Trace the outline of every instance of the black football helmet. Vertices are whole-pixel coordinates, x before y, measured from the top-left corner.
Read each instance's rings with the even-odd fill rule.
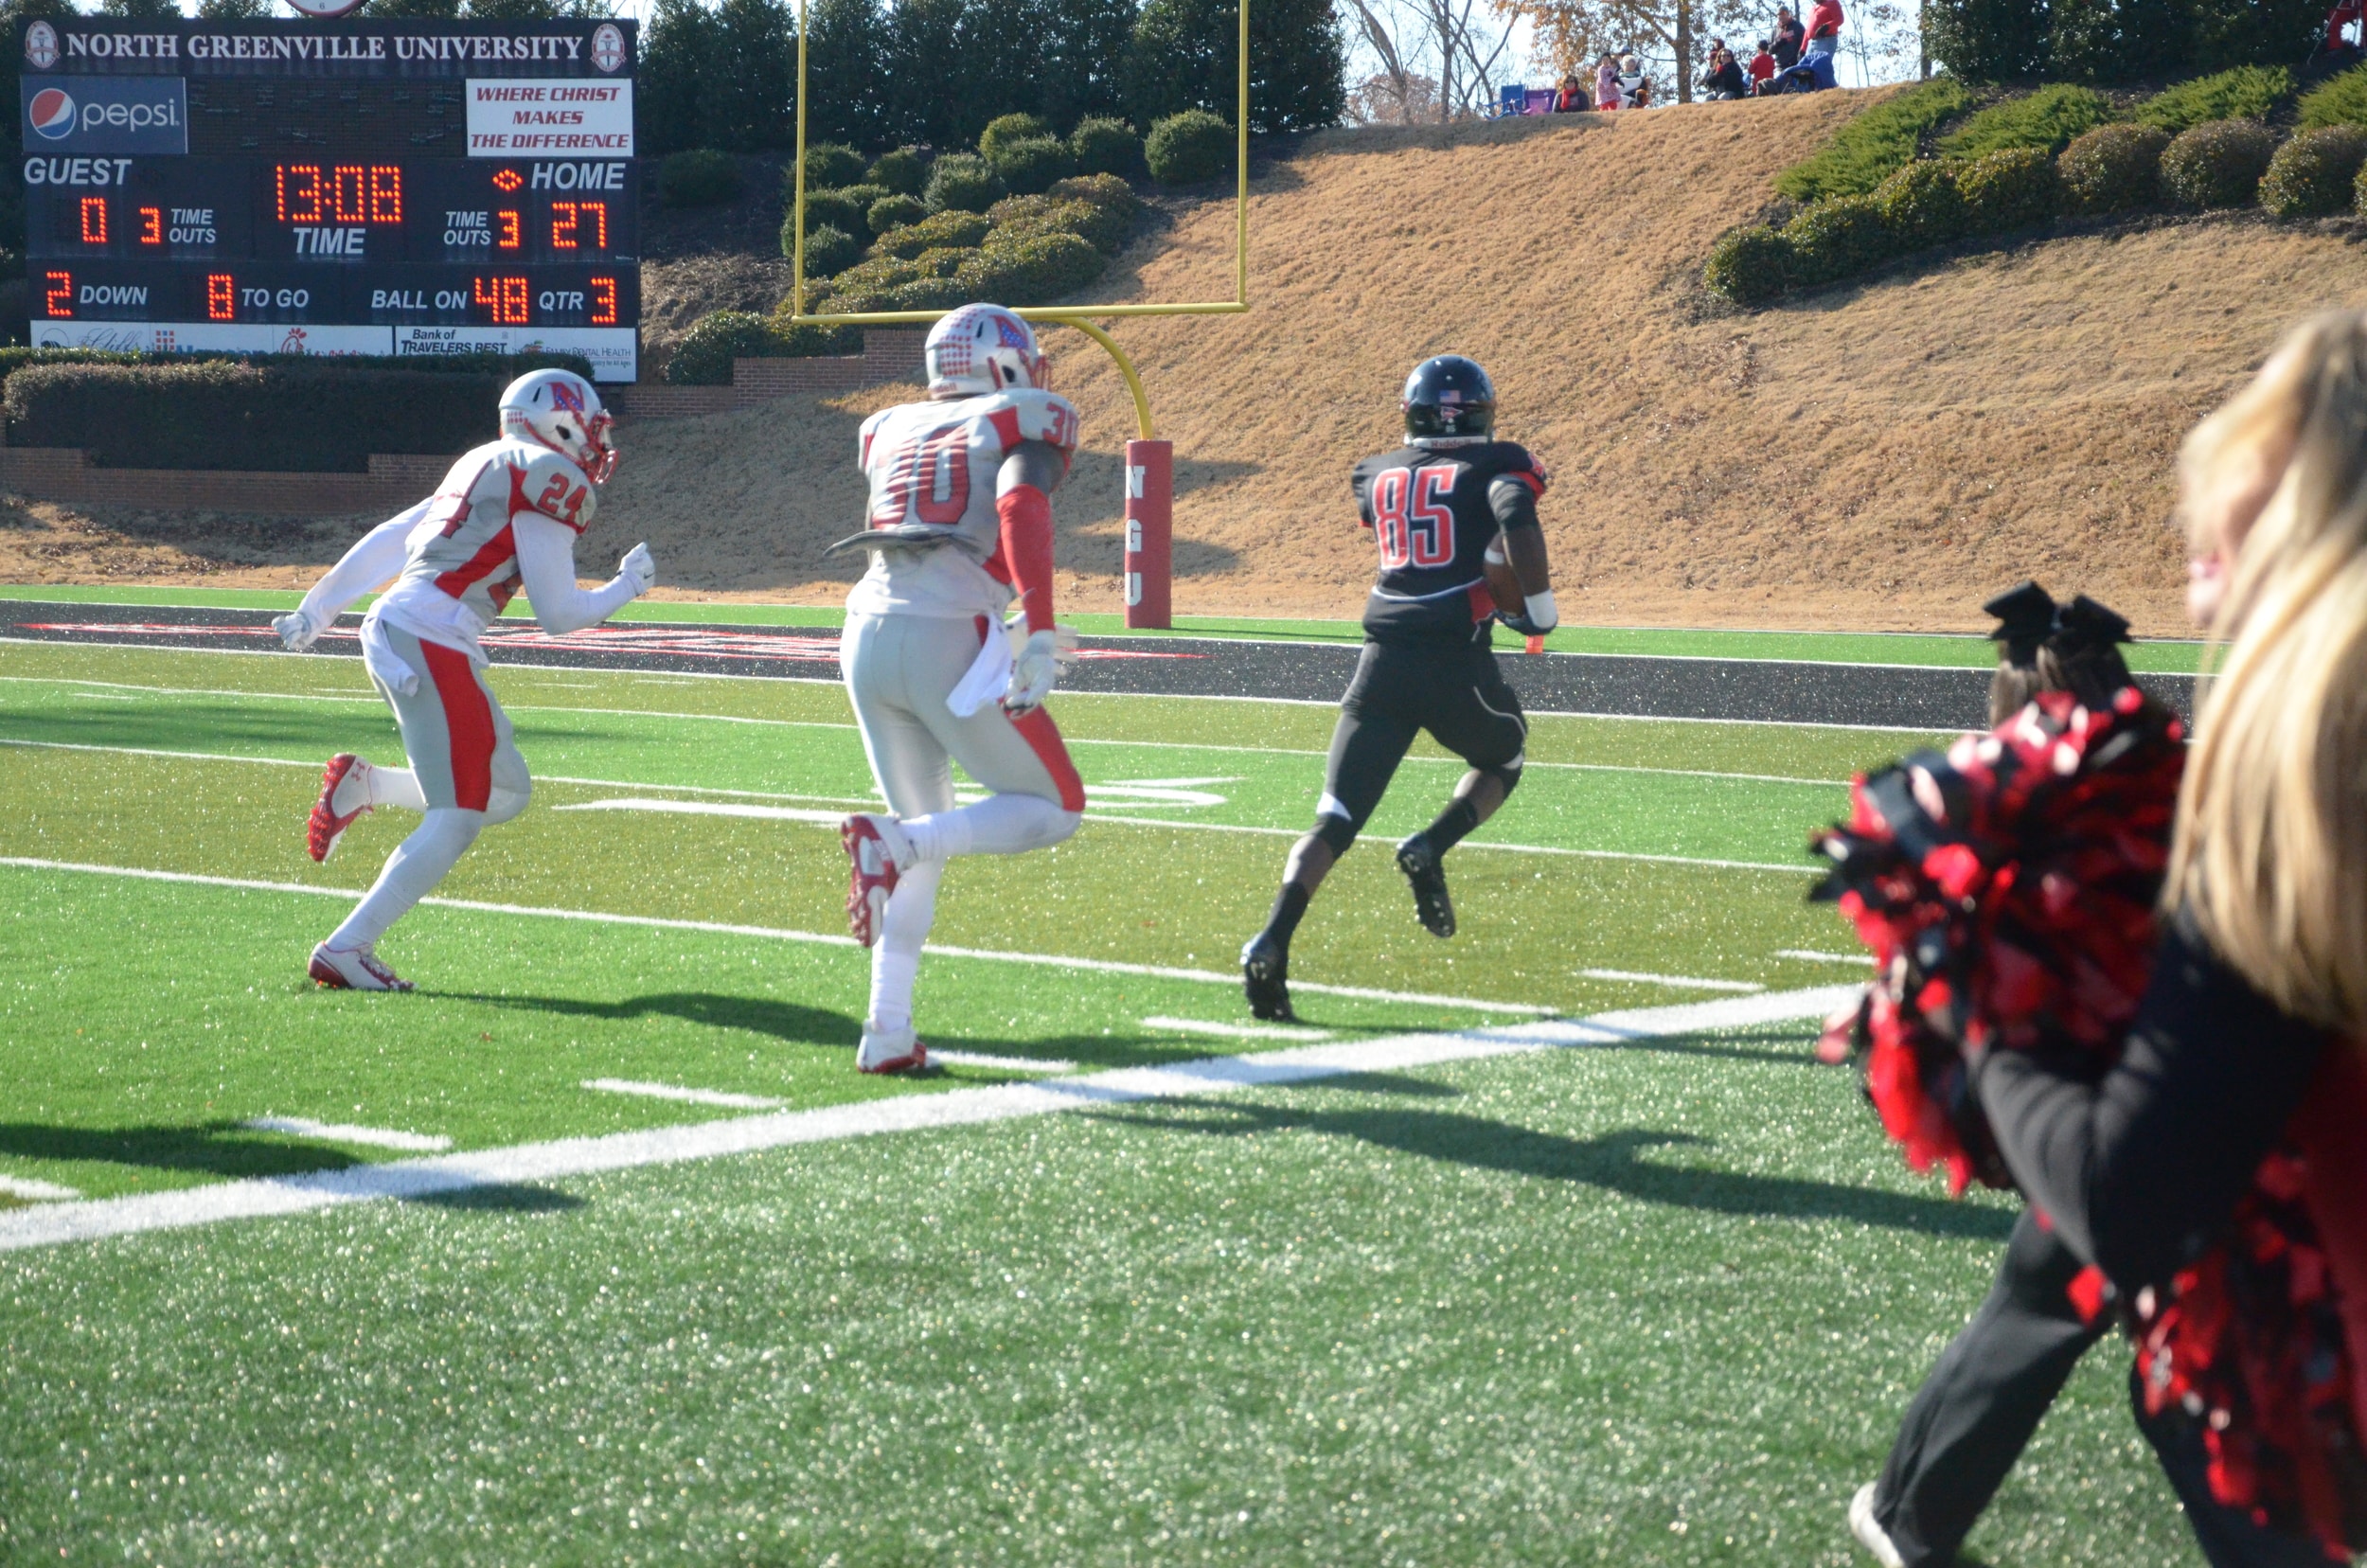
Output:
[[[1409,374],[1401,399],[1408,437],[1416,440],[1443,438],[1486,439],[1492,432],[1496,395],[1486,372],[1475,362],[1459,354],[1435,356],[1421,363]]]

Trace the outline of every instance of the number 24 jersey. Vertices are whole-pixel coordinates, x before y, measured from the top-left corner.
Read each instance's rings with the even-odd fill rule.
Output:
[[[1374,532],[1380,562],[1362,623],[1368,638],[1386,643],[1455,643],[1486,647],[1494,605],[1481,564],[1485,550],[1504,526],[1535,526],[1535,500],[1547,484],[1543,468],[1524,448],[1510,442],[1478,440],[1410,445],[1361,460],[1351,473],[1362,525]]]

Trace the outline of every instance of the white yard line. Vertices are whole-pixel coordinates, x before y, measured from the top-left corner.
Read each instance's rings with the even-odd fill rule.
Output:
[[[206,688],[179,688],[70,678],[0,675],[0,681],[50,686],[101,687],[118,691],[212,698],[241,697],[297,702],[381,703],[375,695],[276,692]],[[1529,769],[1672,776],[1824,788],[1846,788],[1850,780],[1690,769],[1531,760],[1524,765]],[[852,731],[858,726],[841,722],[796,721],[677,711],[557,706],[510,703],[503,705],[511,713],[543,712],[648,718],[666,721],[704,721],[759,726]],[[1097,746],[1262,756],[1327,757],[1326,750],[1064,736],[1070,747]],[[1458,757],[1409,755],[1404,763],[1468,766]],[[644,680],[636,672],[619,671]]]
[[[739,924],[431,897],[419,900],[424,905],[470,911],[646,928],[686,931],[846,948],[858,946],[852,935]],[[365,889],[329,887],[25,857],[0,856],[0,866],[280,893],[356,900]],[[1105,960],[932,944],[923,952],[947,956],[1229,986],[1240,985],[1239,974]],[[1293,979],[1291,985],[1303,991],[1509,1014],[1550,1015],[1559,1010],[1548,1006],[1334,985]]]
[[[412,1152],[436,1152],[451,1149],[451,1137],[351,1125],[329,1123],[302,1117],[262,1116],[245,1120],[238,1125],[247,1130],[276,1132],[322,1141],[398,1149]]]
[[[593,1091],[734,1109],[759,1110],[776,1109],[782,1103],[779,1099],[736,1093],[683,1087],[652,1082],[602,1078],[583,1081],[579,1087]]]
[[[1056,1059],[1039,1059],[932,1047],[928,1049],[929,1061],[969,1066],[996,1071],[1046,1074],[1065,1074],[1077,1071],[1077,1062]]]
[[[1144,1027],[1169,1032],[1230,1039],[1267,1039],[1295,1041],[1308,1043],[1332,1038],[1329,1031],[1282,1025],[1225,1023],[1159,1016],[1141,1019]]]
[[[34,1179],[0,1174],[0,1195],[32,1203],[59,1202],[78,1200],[82,1196],[77,1189]]]
[[[1603,981],[1654,985],[1677,989],[1688,989],[1745,994],[1760,992],[1765,989],[1764,985],[1719,979],[1683,976],[1607,969],[1582,969],[1574,971],[1581,977]]]
[[[1795,875],[1822,873],[1819,865],[1539,846],[1466,838],[1462,846],[1472,849]],[[782,811],[637,798],[561,805],[549,808],[556,811],[631,810],[658,812],[770,818],[819,825],[835,825],[845,813],[810,811]],[[276,766],[311,768],[318,764],[292,759],[1,738],[0,746],[75,751]],[[686,793],[720,794],[836,803],[861,810],[877,808],[881,803],[871,798],[719,790],[705,787],[592,779],[564,775],[543,775],[546,782],[596,788],[652,789]],[[1303,829],[1184,821],[1089,811],[1087,819],[1108,824],[1296,838],[1304,836]],[[1395,843],[1382,834],[1360,834],[1360,842]]]
[[[902,1096],[800,1112],[783,1112],[671,1128],[576,1138],[107,1200],[50,1204],[0,1215],[0,1252],[311,1211],[358,1203],[433,1197],[489,1185],[516,1185],[836,1140],[983,1124],[1158,1099],[1188,1099],[1348,1075],[1412,1070],[1456,1061],[1550,1049],[1620,1044],[1624,1042],[1823,1017],[1857,993],[1856,987],[1828,987],[1674,1007],[1607,1013],[1582,1019],[1317,1044],[1262,1054],[1205,1059],[1161,1067],[1119,1069],[1053,1080]]]
[[[1780,958],[1809,962],[1846,964],[1863,967],[1871,964],[1871,954],[1866,953],[1839,953],[1809,950],[1778,950],[1771,955]]]

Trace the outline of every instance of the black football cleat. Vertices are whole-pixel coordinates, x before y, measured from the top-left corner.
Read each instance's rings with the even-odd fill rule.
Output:
[[[1269,1021],[1295,1021],[1287,985],[1288,951],[1262,934],[1246,944],[1241,954],[1245,996],[1255,1018]]]
[[[1456,920],[1443,870],[1441,858],[1425,834],[1418,833],[1402,842],[1397,850],[1397,864],[1411,885],[1420,924],[1434,936],[1444,939],[1456,935]]]

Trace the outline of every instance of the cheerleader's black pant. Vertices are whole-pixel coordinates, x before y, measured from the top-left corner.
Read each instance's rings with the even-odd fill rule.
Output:
[[[1967,1326],[1953,1339],[1911,1403],[1876,1489],[1875,1513],[1910,1568],[1941,1568],[1955,1561],[1955,1555],[2083,1354],[2109,1325],[2087,1326],[2070,1302],[2066,1289],[2083,1264],[2026,1209],[2010,1237],[1991,1292]]]

